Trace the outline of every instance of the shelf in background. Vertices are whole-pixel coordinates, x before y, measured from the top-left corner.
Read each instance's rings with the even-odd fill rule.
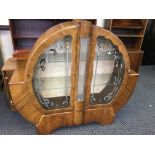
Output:
[[[142,50],[134,48],[127,48],[128,53],[133,53],[131,52],[139,53],[137,52],[141,53],[142,51]]]
[[[117,28],[113,28],[112,26],[111,30],[114,34],[119,35],[135,35],[142,36],[143,38],[144,32],[143,34],[143,29],[127,29]]]
[[[20,49],[24,49],[26,48],[30,49],[34,46],[33,45],[35,42],[40,36],[42,34],[50,28],[58,24],[65,22],[72,21],[72,19],[10,19],[9,21],[9,25],[11,33],[13,45],[14,46],[14,50]],[[96,19],[87,19],[90,21],[94,24],[96,24]]]
[[[20,50],[15,50],[13,54],[13,57],[19,60],[24,60],[28,59],[29,53],[30,55],[31,50],[27,49],[21,49],[23,50],[18,49]]]
[[[130,34],[126,35],[128,34],[117,34],[118,37],[135,37],[139,38],[137,37],[142,38],[144,36],[142,35],[138,35]]]
[[[41,34],[22,34],[20,35],[14,35],[13,38],[16,39],[35,39],[39,38]]]
[[[148,20],[146,19],[107,19],[105,22],[105,28],[109,30],[113,33],[118,37],[119,37],[122,42],[123,42],[126,47],[129,53],[131,51],[137,53],[141,48],[143,40],[145,34],[145,30],[147,25]],[[136,62],[136,59],[135,60]]]
[[[8,25],[0,25],[0,30],[10,30],[10,29]]]
[[[132,50],[130,51],[128,51],[128,53],[130,61],[130,65],[131,69],[132,69],[138,73],[139,71],[139,70],[142,60],[144,52],[141,50],[133,50],[135,51]]]
[[[143,37],[119,37],[126,47],[127,48],[140,49],[141,44]]]
[[[31,50],[31,49],[36,41],[38,39],[36,38],[28,38],[30,39],[26,38],[22,38],[18,39],[14,39],[14,46],[15,50],[23,49],[27,49]]]
[[[144,27],[141,21],[142,20],[136,19],[124,19],[118,20],[120,19],[114,19],[112,23],[112,27],[117,28],[126,28],[130,29],[128,28],[133,29],[143,29]]]

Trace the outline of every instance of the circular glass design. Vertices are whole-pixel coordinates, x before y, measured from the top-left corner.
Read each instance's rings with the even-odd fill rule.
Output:
[[[102,36],[99,36],[97,39],[96,47],[95,52],[96,52],[94,61],[93,66],[93,76],[91,84],[90,104],[92,105],[97,104],[106,104],[110,103],[110,102],[118,92],[122,82],[124,75],[124,71],[125,65],[122,54],[119,51],[117,46],[115,45],[109,40]]]

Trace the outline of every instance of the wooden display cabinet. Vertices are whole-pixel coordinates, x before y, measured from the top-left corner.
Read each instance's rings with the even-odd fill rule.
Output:
[[[103,125],[112,123],[114,121],[116,114],[124,105],[127,102],[133,91],[139,74],[130,68],[130,63],[128,53],[122,41],[115,35],[109,31],[94,25],[89,21],[81,21],[77,20],[59,24],[51,28],[40,36],[33,46],[31,53],[28,58],[27,63],[25,60],[13,59],[9,60],[3,67],[3,73],[7,72],[13,66],[13,73],[8,82],[8,87],[10,94],[13,108],[17,111],[27,120],[35,125],[38,134],[48,134],[60,127],[65,126],[70,126],[84,124],[92,122],[96,122]],[[11,60],[15,64],[13,65],[9,65]]]

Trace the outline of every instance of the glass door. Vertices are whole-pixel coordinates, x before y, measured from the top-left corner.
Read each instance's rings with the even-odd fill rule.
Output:
[[[119,49],[118,45],[119,45],[123,44],[109,32],[103,29],[96,27],[92,30],[92,33],[91,42],[88,61],[89,63],[87,67],[88,69],[87,77],[86,79],[87,83],[86,90],[85,103],[85,107],[87,108],[91,107],[92,108],[98,106],[103,106],[111,103],[114,98],[117,94],[122,84],[123,78],[124,80],[125,66],[124,57],[122,52]]]
[[[90,102],[91,105],[98,104],[105,104],[110,103],[110,102],[117,93],[123,79],[124,71],[124,61],[122,55],[119,51],[117,46],[116,46],[109,40],[102,36],[97,37],[97,38],[95,50],[95,58],[93,64],[93,75],[91,83]]]
[[[71,79],[70,81],[71,75],[71,67],[72,59],[71,61],[72,49],[72,37],[70,36],[65,36],[63,39],[59,40],[52,45],[45,49],[39,58],[34,68],[33,79],[33,88],[38,101],[43,108],[47,110],[64,108],[69,107],[70,103]]]

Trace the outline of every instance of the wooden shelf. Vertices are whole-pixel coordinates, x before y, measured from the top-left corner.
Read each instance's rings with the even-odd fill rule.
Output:
[[[29,49],[30,50],[33,46],[35,42],[40,36],[42,34],[48,29],[58,24],[69,21],[72,21],[72,19],[10,19],[9,22],[12,39],[14,50],[15,50]],[[90,21],[94,24],[96,24],[96,19],[87,19]]]
[[[142,51],[142,50],[134,48],[127,48],[128,53],[135,53],[133,52],[137,53],[141,53]]]
[[[13,57],[20,60],[24,60],[28,59],[29,53],[30,55],[31,50],[27,49],[23,49],[21,50],[15,50],[13,54]]]
[[[31,50],[31,48],[32,48],[34,44],[37,39],[38,38],[21,38],[19,39],[14,39],[14,42],[15,50],[27,49]]]
[[[0,30],[9,30],[10,29],[8,25],[0,25]]]
[[[126,47],[126,48],[131,49],[137,49],[135,50],[141,49],[142,41],[143,43],[143,38],[144,36],[147,23],[147,20],[145,19],[110,19],[105,21],[105,27],[120,38]]]
[[[130,48],[131,50],[131,48],[136,49],[140,49],[141,43],[143,38],[141,37],[123,37],[119,36],[119,37],[126,47],[126,48]]]
[[[11,71],[17,70],[17,68],[20,69],[24,69],[26,66],[27,61],[25,60],[20,61],[16,62],[18,61],[14,58],[9,58],[5,63],[3,67],[2,66],[2,71],[6,70]]]
[[[14,35],[13,38],[16,39],[32,39],[30,38],[35,39],[40,38],[38,37],[42,34],[33,34],[35,35],[29,34],[25,34],[21,35]]]
[[[139,72],[139,68],[142,60],[143,54],[144,53],[140,50],[142,44],[145,32],[145,31],[147,24],[147,20],[145,19],[110,19],[105,21],[105,27],[113,33],[119,37],[126,47],[129,55],[130,62],[130,66],[134,71]]]
[[[141,38],[144,36],[142,35],[136,35],[132,34],[134,35],[128,34],[130,35],[124,34],[117,34],[118,37],[131,37],[129,38],[133,37],[136,38],[134,37]]]
[[[115,19],[114,21],[113,19],[112,26],[112,27],[117,28],[121,28],[136,29],[143,29],[144,27],[141,21],[142,20],[136,19],[124,19],[118,20],[120,19]]]

